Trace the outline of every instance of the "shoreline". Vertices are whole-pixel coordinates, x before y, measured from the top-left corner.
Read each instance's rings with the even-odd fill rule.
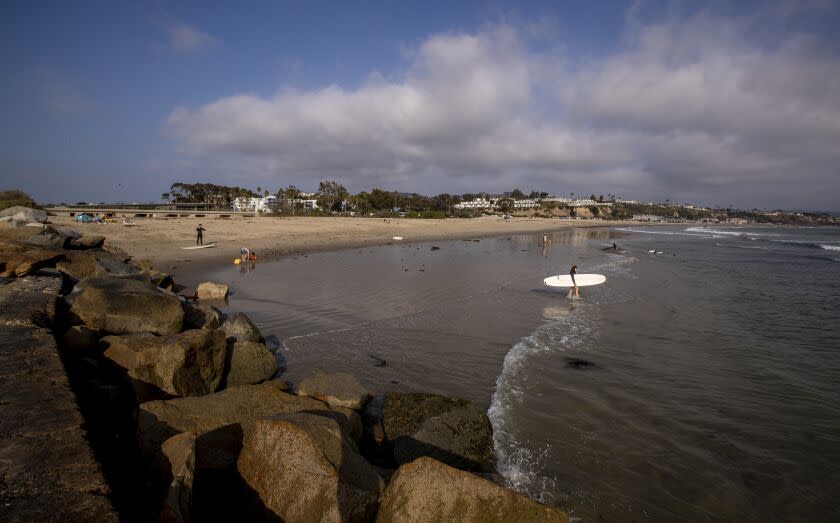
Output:
[[[293,254],[385,245],[395,242],[394,236],[402,237],[401,243],[459,240],[560,231],[567,229],[663,225],[654,223],[623,221],[534,219],[521,217],[504,220],[499,217],[430,219],[393,219],[350,217],[257,217],[214,219],[188,217],[136,219],[134,227],[126,227],[119,223],[101,224],[76,224],[70,216],[50,216],[52,223],[60,227],[73,227],[88,234],[100,234],[108,238],[108,243],[133,254],[137,260],[148,260],[159,269],[183,280],[191,280],[188,274],[225,263],[239,255],[239,249],[244,246],[254,250],[260,259],[272,261]],[[205,243],[216,243],[216,248],[188,250],[183,248],[195,245],[195,229],[200,222],[205,229]]]

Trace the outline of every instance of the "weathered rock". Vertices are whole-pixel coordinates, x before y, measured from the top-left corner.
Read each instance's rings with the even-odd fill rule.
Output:
[[[265,340],[257,326],[244,313],[238,312],[228,316],[222,324],[221,329],[225,333],[228,338],[233,338],[237,341],[248,341],[264,343]]]
[[[5,253],[14,253],[25,252],[31,248],[22,242],[8,239],[0,239],[0,252]]]
[[[429,456],[464,470],[487,469],[493,456],[492,428],[486,414],[466,400],[452,399],[436,395],[415,393],[411,394],[390,393],[386,396],[383,408],[383,427],[385,436],[393,449],[393,456],[398,463],[406,463],[422,456]]]
[[[56,305],[62,282],[60,277],[50,276],[31,276],[24,278],[19,278],[6,285],[0,286],[0,325],[34,328],[52,325],[55,317]]]
[[[63,249],[68,241],[67,239],[58,234],[37,234],[27,239],[26,243],[30,245],[46,249]]]
[[[108,257],[97,257],[95,276],[115,275],[120,276],[138,274],[142,271],[133,265]]]
[[[172,396],[197,396],[215,392],[222,382],[227,348],[226,340],[221,332],[207,329],[196,329],[169,336],[158,337],[145,333],[132,334],[125,336],[107,336],[100,341],[105,348],[104,356],[126,370],[133,381],[140,400],[158,397],[157,390]]]
[[[228,294],[229,286],[226,284],[222,284],[210,282],[202,282],[198,284],[196,291],[196,297],[200,300],[225,300]]]
[[[0,263],[3,267],[0,271],[0,277],[23,277],[36,271],[44,267],[54,267],[56,263],[63,258],[63,254],[52,251],[37,249],[30,249],[22,252],[0,252]]]
[[[232,343],[228,355],[228,360],[226,380],[226,386],[256,384],[271,378],[277,371],[278,367],[275,355],[271,353],[263,343],[245,341]]]
[[[62,337],[62,348],[77,353],[92,352],[98,348],[100,335],[97,331],[92,330],[84,326],[72,326],[66,331]]]
[[[22,318],[24,322],[10,324],[0,320],[0,520],[11,522],[46,521],[88,521],[115,522],[119,519],[109,500],[109,488],[89,447],[84,423],[51,332],[46,329],[33,328],[33,318]],[[59,281],[56,293],[46,299],[44,289],[33,289],[17,295],[18,304],[41,301],[55,302],[61,278],[52,278]],[[22,313],[16,306],[11,308],[0,297],[0,318]],[[5,288],[34,279],[30,276],[1,287]]]
[[[448,466],[431,458],[423,457],[400,467],[385,490],[376,519],[377,523],[403,522],[450,521],[483,523],[494,522],[551,522],[568,523],[568,516],[557,508],[543,505],[477,476]]]
[[[157,520],[161,522],[172,522],[185,523],[192,520],[192,495],[195,472],[196,448],[196,433],[186,432],[174,436],[166,440],[161,446],[161,456],[164,468],[170,481],[163,505],[158,514]]]
[[[321,412],[335,417],[349,435],[353,426],[344,413],[332,411],[326,404],[311,398],[295,396],[279,390],[270,381],[257,385],[248,385],[230,388],[205,396],[179,398],[163,401],[151,401],[140,405],[137,424],[138,442],[145,456],[152,456],[166,439],[180,432],[193,432],[197,433],[197,467],[205,469],[218,469],[235,465],[242,445],[242,435],[255,421],[270,416],[287,413],[304,411]]]
[[[376,510],[378,498],[384,487],[383,481],[368,463],[356,452],[355,445],[344,435],[338,423],[332,418],[310,413],[292,413],[259,420],[245,436],[242,451],[238,460],[238,470],[247,484],[256,491],[267,508],[285,521],[330,521],[365,522],[370,520]]]
[[[158,287],[169,290],[173,290],[175,286],[174,280],[172,276],[157,270],[151,269],[152,270],[143,271],[143,274],[146,274],[150,277],[152,284]]]
[[[137,268],[127,264],[120,258],[104,250],[96,249],[83,251],[64,251],[65,258],[56,264],[56,268],[68,276],[77,280],[94,276],[124,275],[140,272]],[[102,264],[99,260],[107,260]]]
[[[188,301],[183,304],[185,314],[184,321],[184,325],[190,328],[194,328],[198,329],[203,328],[216,329],[220,327],[222,323],[222,313],[217,309],[210,305]]]
[[[104,251],[114,256],[114,258],[124,262],[127,262],[132,259],[132,256],[122,249],[118,247],[109,244],[105,244],[100,248]]]
[[[68,248],[75,249],[89,249],[101,247],[105,241],[105,237],[100,235],[83,234],[80,238],[71,238],[68,243]]]
[[[150,332],[161,335],[167,335],[180,332],[183,322],[184,314],[179,298],[153,286],[147,278],[109,278],[95,277],[86,279],[78,284],[67,299],[72,303],[70,312],[76,316],[87,326],[93,329],[115,334],[123,334],[137,332]]]
[[[36,222],[43,223],[47,222],[48,218],[47,212],[43,210],[19,206],[14,206],[0,211],[0,217],[11,217],[16,220],[26,222]]]
[[[331,405],[335,406],[361,410],[370,395],[366,389],[352,375],[344,373],[327,374],[318,372],[313,376],[302,380],[296,389],[296,394],[314,397]]]

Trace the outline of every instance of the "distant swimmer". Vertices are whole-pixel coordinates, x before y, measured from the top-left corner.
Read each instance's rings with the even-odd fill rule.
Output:
[[[575,264],[570,271],[570,275],[572,282],[573,286],[569,288],[569,292],[567,296],[568,298],[572,298],[572,294],[574,291],[575,296],[579,298],[579,289],[576,283],[575,278],[577,267]]]

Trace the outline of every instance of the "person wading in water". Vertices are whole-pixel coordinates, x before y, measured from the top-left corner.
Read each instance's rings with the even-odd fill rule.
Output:
[[[575,296],[579,298],[579,289],[576,284],[575,278],[577,267],[575,264],[570,271],[570,275],[573,285],[570,289],[567,298],[571,298],[574,291]]]

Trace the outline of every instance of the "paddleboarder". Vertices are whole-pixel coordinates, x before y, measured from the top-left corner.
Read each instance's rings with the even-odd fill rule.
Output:
[[[196,245],[203,245],[203,232],[207,229],[203,228],[203,227],[201,223],[199,223],[197,228],[196,229]]]
[[[573,286],[569,288],[569,292],[567,297],[571,299],[573,291],[576,297],[579,297],[579,289],[576,284],[575,278],[577,267],[576,265],[573,265],[570,270],[570,275],[572,282]]]

